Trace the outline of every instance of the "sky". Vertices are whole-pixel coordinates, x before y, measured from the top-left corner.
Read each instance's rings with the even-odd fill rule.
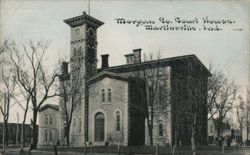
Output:
[[[170,1],[152,1],[148,0],[144,1],[121,0],[113,1],[90,0],[90,15],[106,23],[98,29],[98,65],[100,68],[101,62],[100,54],[110,54],[109,58],[110,66],[126,64],[124,55],[131,53],[134,48],[142,48],[142,53],[156,53],[160,52],[163,58],[192,54],[194,54],[207,66],[211,62],[223,70],[228,78],[234,81],[239,88],[239,93],[245,94],[245,89],[249,86],[249,82],[250,38],[249,26],[250,20],[250,0],[228,1],[212,1],[204,0],[196,1],[192,0],[178,1],[168,0]],[[10,38],[18,42],[33,40],[42,40],[49,41],[50,45],[47,54],[48,61],[46,65],[50,67],[57,62],[58,58],[65,58],[69,61],[70,37],[70,27],[62,21],[68,18],[81,15],[84,10],[88,13],[88,0],[25,0],[21,1],[17,0],[0,0],[0,34],[1,38]],[[177,23],[176,18],[183,20],[195,20],[197,17],[198,23],[188,24],[189,26],[193,26],[198,30],[194,31],[175,31],[153,30],[146,30],[144,26],[137,26],[133,24],[118,24],[116,18],[123,18],[127,20],[155,21],[154,26],[159,27],[164,25],[159,20],[160,16],[173,22],[167,26],[180,26],[185,25]],[[209,20],[226,21],[234,21],[234,24],[217,24],[221,31],[207,31],[203,30],[203,18],[207,17]],[[215,27],[215,24],[205,24],[205,27]],[[12,117],[9,121],[16,121],[16,117]],[[56,100],[52,100],[48,102],[56,102]],[[12,111],[18,111],[18,108]]]

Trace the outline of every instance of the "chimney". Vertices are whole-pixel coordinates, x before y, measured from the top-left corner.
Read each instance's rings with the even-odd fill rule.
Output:
[[[141,50],[142,50],[140,47],[139,49],[135,49],[133,50],[134,56],[134,63],[141,63]]]
[[[67,75],[68,73],[68,62],[62,62],[62,73],[63,75]]]
[[[103,54],[105,55],[101,55],[102,59],[102,67],[100,68],[104,69],[109,67],[109,63],[108,60],[109,54]]]
[[[133,64],[134,62],[134,54],[132,53],[133,54],[129,54],[125,55],[127,64]]]

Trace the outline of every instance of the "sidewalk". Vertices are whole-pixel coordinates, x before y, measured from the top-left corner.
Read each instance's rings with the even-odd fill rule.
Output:
[[[204,147],[197,150],[197,155],[245,155],[250,155],[250,147],[240,147],[236,149],[235,150],[231,148],[224,151],[224,154],[222,154],[222,151],[217,147]],[[143,146],[145,147],[131,147],[132,149],[128,151],[125,147],[121,150],[121,154],[119,155],[144,155],[142,154],[151,155],[156,155],[155,150],[150,150],[154,147],[148,147]],[[95,148],[92,150],[88,149],[87,155],[116,155],[118,154],[116,149],[114,148]],[[40,149],[32,150],[31,154],[29,154],[29,148],[24,148],[24,152],[23,155],[55,155],[53,148],[49,148],[45,149],[46,148]],[[61,149],[59,147],[58,151],[58,155],[84,155],[84,148],[75,148],[65,149],[67,148]],[[180,148],[176,150],[176,155],[190,155],[192,154],[190,149],[186,148]],[[9,148],[6,154],[0,154],[1,155],[19,155],[19,148]],[[164,150],[164,148],[160,148],[159,151],[159,155],[172,155],[171,151],[167,149]]]

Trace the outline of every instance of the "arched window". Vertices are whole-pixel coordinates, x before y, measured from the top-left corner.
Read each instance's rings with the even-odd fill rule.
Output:
[[[81,130],[82,122],[81,118],[79,118],[79,133],[81,133]]]
[[[73,52],[73,57],[76,57],[77,56],[77,52],[75,46]]]
[[[103,88],[101,91],[101,95],[102,95],[101,99],[104,104],[105,100],[105,90]]]
[[[104,141],[104,123],[105,121],[104,114],[99,112],[99,114],[98,112],[95,116],[95,141],[102,142],[100,141]]]
[[[53,122],[52,118],[53,120],[52,115],[52,114],[50,114],[50,124],[54,123]]]
[[[161,122],[159,125],[159,136],[163,136],[163,124]]]
[[[76,118],[74,118],[73,121],[73,133],[75,133],[76,122]]]
[[[45,142],[49,141],[48,140],[48,133],[46,129],[45,131]]]
[[[112,97],[112,93],[110,87],[108,90],[108,102],[111,102]]]
[[[49,141],[51,142],[53,138],[52,131],[53,130],[50,130]]]
[[[46,113],[45,116],[44,120],[45,119],[44,121],[47,126],[48,122],[48,117]]]
[[[82,47],[80,46],[77,52],[77,56],[80,56],[81,55]]]
[[[116,113],[116,131],[120,131],[121,125],[121,118],[120,113],[118,110]]]

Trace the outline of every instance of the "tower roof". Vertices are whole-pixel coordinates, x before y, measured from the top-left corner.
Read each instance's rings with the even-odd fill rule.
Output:
[[[86,12],[83,12],[83,15],[77,16],[72,18],[66,19],[63,21],[67,24],[72,27],[74,27],[85,24],[86,23],[93,26],[97,28],[98,27],[104,24],[103,22],[91,16],[86,14]]]

